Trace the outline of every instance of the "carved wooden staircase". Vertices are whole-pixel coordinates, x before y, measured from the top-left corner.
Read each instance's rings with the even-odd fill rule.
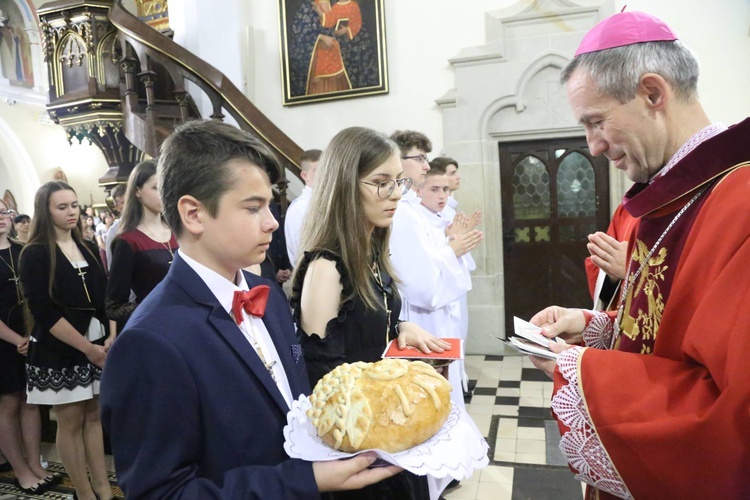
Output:
[[[172,40],[149,26],[124,8],[121,0],[57,0],[38,9],[50,79],[50,116],[65,127],[70,138],[87,138],[101,148],[109,164],[109,170],[100,180],[100,184],[108,186],[125,181],[133,167],[145,155],[156,157],[161,143],[178,124],[200,117],[200,111],[186,88],[186,81],[194,83],[190,88],[204,93],[212,107],[211,119],[222,120],[229,114],[243,130],[248,131],[268,146],[278,157],[284,169],[299,177],[298,163],[302,150],[255,106],[225,75]],[[278,186],[284,200],[286,183],[283,175]]]

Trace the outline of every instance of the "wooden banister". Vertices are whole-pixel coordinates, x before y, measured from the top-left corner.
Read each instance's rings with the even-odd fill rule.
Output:
[[[231,115],[241,128],[251,133],[275,152],[285,170],[290,170],[295,176],[300,177],[299,160],[303,150],[261,112],[225,75],[172,40],[153,29],[125,9],[121,0],[115,0],[109,12],[110,21],[118,29],[123,48],[123,58],[128,59],[126,44],[130,44],[141,63],[141,75],[150,75],[149,59],[164,65],[175,81],[174,95],[179,107],[179,120],[184,121],[188,115],[186,93],[183,87],[183,78],[190,80],[206,93],[212,104],[213,112],[211,118],[218,119],[223,118],[222,108]],[[151,150],[146,152],[153,156],[154,149],[159,146],[152,141],[162,142],[165,131],[159,130],[152,88],[147,96],[147,113],[137,118],[124,116],[126,134],[138,134],[134,129],[144,127],[155,133],[151,138],[141,137],[127,137],[135,144]],[[137,114],[138,97],[129,94],[135,84],[131,75],[129,79],[126,72],[123,114]]]

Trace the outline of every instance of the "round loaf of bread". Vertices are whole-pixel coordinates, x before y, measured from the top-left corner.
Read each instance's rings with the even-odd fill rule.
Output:
[[[319,435],[328,446],[346,452],[355,452],[367,449],[377,449],[392,453],[405,450],[424,442],[435,434],[446,420],[450,411],[450,398],[451,386],[445,378],[424,362],[399,359],[385,359],[375,363],[360,362],[340,365],[323,377],[316,385],[310,397],[311,407],[306,413]]]

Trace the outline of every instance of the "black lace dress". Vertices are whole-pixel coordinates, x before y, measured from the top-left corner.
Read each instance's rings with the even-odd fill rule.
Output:
[[[106,275],[94,244],[83,242],[78,247],[85,260],[74,266],[56,245],[56,264],[52,297],[49,292],[49,283],[51,260],[48,248],[40,244],[26,245],[20,267],[20,276],[26,301],[34,320],[31,335],[35,341],[31,341],[27,361],[27,401],[37,404],[63,404],[91,399],[99,393],[100,368],[89,362],[85,354],[60,340],[51,333],[50,329],[62,318],[68,321],[80,334],[96,344],[103,345],[106,339],[106,328],[108,324],[104,308],[104,298],[106,287]]]
[[[400,313],[401,301],[390,276],[381,272],[382,287],[374,277],[370,283],[384,306],[383,293],[385,293],[391,313],[390,322],[390,331],[386,333],[388,318],[385,307],[374,311],[368,309],[361,298],[347,300],[340,305],[337,317],[330,320],[326,327],[326,336],[323,340],[314,332],[310,335],[301,328],[301,316],[300,303],[304,277],[311,262],[319,258],[333,261],[341,277],[342,297],[350,296],[352,289],[352,284],[340,257],[332,252],[323,250],[314,252],[306,252],[298,267],[291,299],[298,339],[302,347],[312,388],[327,373],[338,365],[360,361],[371,362],[379,361],[388,341],[397,336],[395,328]],[[404,472],[384,481],[357,491],[322,494],[323,498],[340,500],[345,499],[367,500],[428,499],[429,495],[426,477]]]

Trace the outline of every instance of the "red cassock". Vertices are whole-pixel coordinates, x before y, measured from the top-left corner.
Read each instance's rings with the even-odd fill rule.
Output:
[[[633,254],[628,277],[641,269],[626,294],[619,334],[614,327],[616,311],[589,316],[584,338],[587,347],[574,347],[559,356],[552,407],[563,434],[562,448],[573,470],[590,485],[586,498],[687,499],[729,499],[750,498],[750,139],[750,119],[700,144],[669,171],[650,184],[637,184],[625,195],[625,209],[640,220],[639,232],[629,241]]]
[[[625,210],[623,205],[621,204],[616,208],[606,234],[621,242],[630,240],[633,233],[637,230],[638,224],[638,220],[632,216]],[[597,282],[600,270],[598,266],[592,262],[591,257],[587,257],[584,262],[590,294],[593,299],[598,299],[595,295]],[[617,301],[616,299],[611,302],[616,305]]]

